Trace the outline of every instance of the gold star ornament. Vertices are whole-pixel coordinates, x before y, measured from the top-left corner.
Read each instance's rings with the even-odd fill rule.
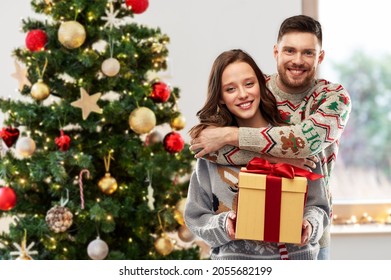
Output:
[[[75,107],[81,108],[83,120],[86,120],[91,112],[102,114],[103,110],[97,105],[97,101],[98,101],[101,95],[101,93],[99,92],[92,95],[89,95],[84,88],[80,88],[80,90],[81,98],[71,103],[72,106]]]
[[[20,64],[15,61],[14,63],[15,65],[16,72],[10,75],[13,77],[18,80],[19,86],[19,91],[22,91],[25,85],[30,87],[31,86],[31,82],[28,80],[27,75],[27,69],[20,66]]]

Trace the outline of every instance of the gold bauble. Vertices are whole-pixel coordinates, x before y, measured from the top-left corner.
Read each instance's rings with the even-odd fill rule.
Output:
[[[159,253],[164,256],[168,255],[173,251],[174,247],[174,245],[172,241],[169,237],[164,234],[162,234],[162,236],[157,239],[154,244],[154,246],[158,253]]]
[[[186,225],[182,225],[178,230],[178,237],[184,242],[190,242],[195,238],[194,234],[190,231]]]
[[[74,49],[80,47],[84,42],[86,38],[86,33],[85,28],[81,24],[76,21],[66,21],[61,24],[58,31],[58,39],[63,46],[69,49]]]
[[[178,116],[171,120],[170,125],[172,129],[177,130],[181,130],[185,127],[186,123],[186,121],[183,115],[182,114],[178,115]]]
[[[113,193],[117,190],[118,186],[116,179],[112,177],[110,173],[106,173],[104,177],[98,182],[98,185],[101,191],[106,194],[109,195]]]
[[[120,64],[118,60],[114,58],[109,58],[105,60],[104,60],[101,67],[102,72],[107,76],[112,77],[118,74],[120,70]]]
[[[31,91],[31,96],[36,100],[40,101],[46,99],[50,94],[50,90],[48,86],[44,83],[42,79],[40,79],[32,86]]]
[[[186,224],[184,222],[183,212],[182,214],[179,210],[175,209],[174,212],[174,218],[178,223],[178,224],[182,225]]]
[[[146,140],[145,138],[145,143],[147,146],[159,143],[161,143],[163,139],[163,137],[161,133],[157,131],[154,131],[147,135]]]
[[[184,211],[186,203],[186,198],[181,198],[178,202],[177,201],[176,208],[182,215],[184,212]]]
[[[146,107],[140,107],[132,111],[129,117],[129,125],[130,127],[135,133],[140,134],[144,134],[149,132],[155,127],[156,123],[156,117],[153,111]]]

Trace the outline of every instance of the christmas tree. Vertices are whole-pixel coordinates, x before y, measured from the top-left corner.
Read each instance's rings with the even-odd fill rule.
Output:
[[[180,132],[185,127],[185,121],[178,107],[179,89],[158,78],[167,67],[169,37],[158,28],[151,28],[136,23],[137,15],[148,11],[148,0],[32,0],[31,4],[33,11],[44,16],[44,20],[31,17],[22,20],[22,29],[26,36],[23,46],[14,50],[16,72],[12,75],[18,80],[22,100],[0,99],[0,107],[4,115],[4,123],[1,131],[2,147],[0,167],[0,217],[13,217],[8,230],[0,235],[0,259],[196,259],[200,257],[199,249],[183,221],[183,210],[193,158]]]

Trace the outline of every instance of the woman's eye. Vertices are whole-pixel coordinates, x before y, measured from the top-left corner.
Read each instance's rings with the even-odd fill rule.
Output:
[[[228,87],[230,88],[226,88],[226,92],[232,92],[236,89],[233,87]]]

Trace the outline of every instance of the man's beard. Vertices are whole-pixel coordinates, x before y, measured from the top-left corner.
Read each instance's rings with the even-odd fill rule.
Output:
[[[302,78],[295,80],[289,77],[286,71],[290,71],[284,66],[282,66],[278,68],[279,80],[282,85],[287,92],[290,93],[290,92],[295,93],[303,92],[304,91],[310,87],[315,77],[315,70],[311,68],[311,71],[307,72],[307,74],[304,79]]]

